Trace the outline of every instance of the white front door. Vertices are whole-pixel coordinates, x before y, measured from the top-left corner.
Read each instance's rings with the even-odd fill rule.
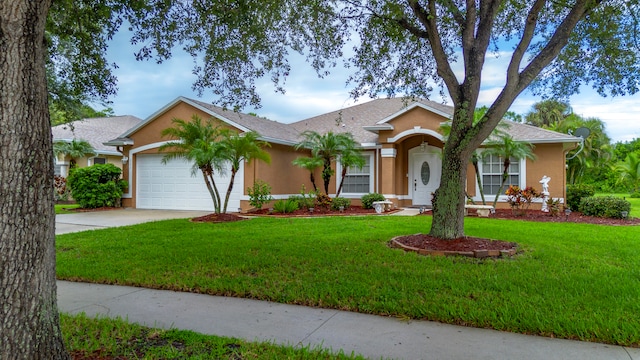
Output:
[[[427,205],[431,205],[432,201],[432,193],[440,186],[441,172],[441,168],[442,164],[439,149],[428,146],[424,152],[419,149],[412,152],[411,160],[411,168],[409,182],[410,188],[412,195],[412,204],[418,206]]]

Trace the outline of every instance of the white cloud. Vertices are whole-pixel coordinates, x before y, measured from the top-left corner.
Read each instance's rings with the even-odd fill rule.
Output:
[[[180,50],[176,51],[171,59],[159,65],[152,61],[137,62],[133,55],[135,48],[128,44],[128,34],[118,34],[112,44],[108,55],[111,62],[118,62],[119,68],[114,72],[118,79],[119,94],[114,97],[112,106],[116,114],[123,115],[127,114],[145,118],[179,96],[198,98],[197,94],[190,89],[196,77],[191,73],[193,65],[191,57]],[[320,80],[315,72],[302,56],[295,55],[291,59],[292,71],[285,84],[286,94],[276,93],[269,79],[260,80],[257,84],[259,93],[262,98],[262,109],[245,109],[244,112],[254,112],[274,120],[289,123],[343,108],[355,104],[345,83],[352,70],[339,66],[331,70],[331,74]],[[571,98],[570,102],[576,113],[586,117],[597,117],[606,122],[608,135],[615,141],[622,141],[640,138],[640,95],[614,98],[602,98],[590,89],[584,89],[582,93]],[[505,75],[510,53],[501,51],[498,58],[488,55],[483,72],[483,84],[478,105],[489,105],[496,98],[505,82]],[[520,114],[526,114],[539,99],[526,92],[517,98],[510,110]],[[205,92],[200,100],[211,102],[214,96],[209,92]],[[431,98],[435,101],[439,98],[437,89]],[[461,72],[462,64],[456,64],[457,73]],[[363,102],[370,99],[362,98],[357,102]]]

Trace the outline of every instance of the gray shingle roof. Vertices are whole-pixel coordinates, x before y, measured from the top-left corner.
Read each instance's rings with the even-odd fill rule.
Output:
[[[320,115],[289,124],[282,123],[264,118],[229,110],[204,102],[183,97],[179,97],[125,133],[121,132],[110,138],[114,139],[119,135],[124,142],[127,137],[177,103],[183,101],[212,115],[238,128],[242,131],[257,131],[263,139],[272,142],[293,145],[302,139],[300,134],[307,130],[313,131],[323,134],[331,131],[335,133],[350,132],[359,144],[373,144],[378,143],[378,134],[364,129],[365,127],[381,124],[392,119],[392,116],[398,115],[419,103],[423,107],[447,118],[451,118],[453,111],[453,107],[427,100],[402,98],[378,99]],[[557,142],[578,142],[579,138],[528,125],[507,121],[510,126],[503,130],[517,140],[534,143]]]
[[[371,126],[407,108],[416,101],[445,115],[450,115],[454,112],[452,107],[427,100],[419,99],[389,98],[391,99],[378,99],[339,110],[309,118],[298,122],[292,123],[291,126],[300,132],[308,130],[324,133],[331,131],[335,133],[349,132],[353,134],[355,140],[361,143],[376,143],[378,140],[378,135],[364,129],[364,126]]]
[[[52,127],[53,141],[70,141],[74,139],[78,140],[82,139],[88,141],[99,154],[119,154],[113,146],[105,146],[103,143],[115,138],[129,129],[139,124],[142,120],[134,116],[127,115],[121,116],[98,118],[91,118],[74,121],[67,124],[63,124]]]
[[[293,144],[298,142],[298,132],[289,125],[264,118],[229,110],[207,103],[191,99],[183,98],[184,100],[195,104],[222,118],[222,120],[228,120],[235,124],[237,124],[246,129],[255,131],[260,134],[262,138],[284,142]]]
[[[529,125],[511,121],[503,120],[508,126],[504,131],[511,136],[514,140],[530,142],[531,143],[542,143],[565,142],[579,142],[580,138],[574,136],[553,131]]]

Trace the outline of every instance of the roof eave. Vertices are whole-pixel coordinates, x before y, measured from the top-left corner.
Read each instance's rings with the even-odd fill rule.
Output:
[[[103,145],[108,146],[119,146],[134,145],[134,141],[131,139],[115,139],[105,142],[103,142]]]
[[[274,138],[270,137],[260,136],[259,139],[260,140],[271,143],[288,146],[294,146],[298,143],[292,141]]]
[[[564,143],[579,143],[581,140],[578,138],[560,138],[556,139],[515,139],[516,141],[525,142],[533,144],[543,144]],[[488,139],[483,142],[483,145],[485,145],[491,141]]]
[[[376,133],[380,132],[378,131],[383,131],[394,130],[394,126],[389,124],[384,124],[380,125],[377,125],[363,126],[364,129],[371,132]]]
[[[99,155],[104,155],[121,156],[122,154],[122,153],[117,151],[101,150],[96,150],[96,153]]]

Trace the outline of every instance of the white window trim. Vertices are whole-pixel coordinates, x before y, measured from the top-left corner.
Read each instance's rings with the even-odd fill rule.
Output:
[[[521,188],[526,188],[526,158],[519,160],[519,166],[520,170],[519,175],[519,182],[518,186]],[[482,197],[480,195],[480,190],[474,173],[474,184],[476,190],[472,200],[477,201],[482,201]],[[492,195],[484,194],[485,201],[489,202],[493,202],[496,196]],[[498,202],[507,202],[508,196],[504,194],[498,195]],[[484,174],[483,167],[483,162],[482,160],[478,162],[481,179]],[[507,189],[502,189],[505,191]]]
[[[97,156],[95,156],[88,159],[88,166],[95,165],[95,160],[93,159],[100,158],[105,160],[105,164],[107,164],[109,163],[107,157]]]
[[[362,157],[369,157],[369,191],[366,193],[344,193],[344,188],[339,197],[352,198],[360,198],[364,195],[374,192],[374,164],[374,153],[370,152],[365,152],[361,153]],[[340,184],[342,169],[341,163],[337,160],[336,169],[336,192]]]

